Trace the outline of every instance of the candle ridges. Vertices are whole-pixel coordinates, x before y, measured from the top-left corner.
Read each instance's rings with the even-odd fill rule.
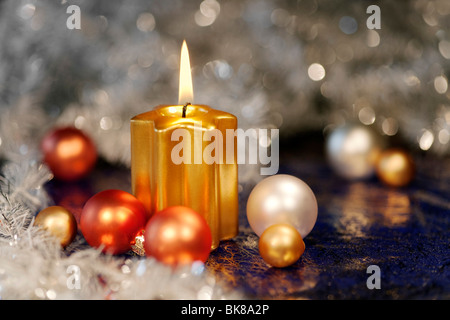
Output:
[[[212,250],[219,245],[220,240],[229,239],[237,235],[238,231],[238,183],[237,148],[236,137],[232,135],[232,141],[227,140],[226,130],[237,128],[237,120],[235,116],[203,105],[189,105],[189,112],[186,118],[180,117],[183,106],[172,106],[165,105],[157,107],[151,111],[138,115],[131,119],[132,191],[135,196],[142,201],[147,211],[147,218],[151,217],[154,213],[170,206],[179,205],[190,207],[199,213],[207,220],[212,232]],[[213,156],[222,156],[223,161],[215,161],[209,164],[205,162],[204,156],[210,149],[214,149]],[[233,145],[233,157],[228,156],[225,162],[225,150],[219,150],[228,143]],[[224,140],[222,144],[212,138],[214,134],[222,136]],[[180,139],[174,139],[178,129],[183,129]],[[179,156],[180,163],[174,163],[173,154]],[[185,148],[178,152],[178,147],[182,142]]]

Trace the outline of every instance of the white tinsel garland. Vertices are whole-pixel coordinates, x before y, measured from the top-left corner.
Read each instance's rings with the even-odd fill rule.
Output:
[[[214,0],[149,2],[137,0],[128,5],[106,1],[75,1],[82,11],[82,30],[68,30],[66,26],[68,1],[63,3],[34,0],[2,2],[0,33],[3,45],[0,51],[0,67],[1,98],[10,107],[18,97],[35,92],[41,98],[32,113],[46,111],[45,124],[71,124],[88,131],[99,146],[100,154],[108,161],[129,165],[129,134],[128,127],[130,118],[159,104],[176,104],[179,52],[182,39],[187,39],[192,57],[195,103],[206,104],[236,114],[240,128],[280,128],[281,136],[308,130],[321,130],[358,116],[360,109],[367,108],[371,112],[373,124],[382,134],[400,135],[416,150],[420,145],[419,141],[425,130],[433,141],[428,151],[445,156],[449,151],[450,123],[447,119],[450,112],[448,85],[448,71],[450,64],[450,46],[448,40],[450,5],[444,0],[429,3],[423,0],[398,2],[380,1],[382,28],[376,31],[366,28],[366,3],[358,1],[309,0],[305,1],[233,1],[222,2]],[[314,63],[319,64],[325,73],[323,79],[314,82],[307,70]],[[7,143],[9,135],[0,138]]]
[[[50,179],[51,175],[45,166],[30,165],[27,161],[20,163],[9,163],[3,168],[0,183],[0,299],[219,299],[240,297],[239,293],[227,293],[204,268],[203,263],[197,263],[175,270],[152,259],[133,256],[125,257],[116,257],[103,254],[100,249],[89,248],[79,234],[77,239],[64,250],[60,247],[59,241],[41,228],[33,225],[34,217],[38,209],[44,207],[48,204],[43,185]]]
[[[45,185],[52,177],[50,170],[41,161],[42,156],[39,150],[39,142],[45,130],[40,129],[47,118],[41,113],[33,113],[24,111],[32,105],[23,102],[33,100],[32,98],[21,99],[15,106],[4,110],[1,119],[0,136],[4,137],[0,149],[2,158],[6,160],[0,170],[0,299],[191,299],[207,299],[242,298],[239,293],[225,291],[206,270],[202,264],[195,263],[190,266],[175,270],[151,258],[139,257],[133,255],[116,257],[103,254],[100,249],[91,248],[85,242],[81,234],[78,234],[73,243],[63,250],[58,240],[39,227],[33,225],[35,215],[42,209],[53,204],[45,189]],[[19,123],[24,125],[19,127],[14,125]]]

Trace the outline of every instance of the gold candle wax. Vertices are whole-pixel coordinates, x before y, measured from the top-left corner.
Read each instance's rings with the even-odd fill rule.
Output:
[[[233,238],[238,232],[238,188],[237,139],[233,133],[237,130],[237,120],[235,116],[225,112],[213,109],[205,105],[191,105],[185,102],[192,100],[192,82],[187,86],[182,84],[182,77],[191,81],[189,61],[184,71],[180,71],[180,105],[161,105],[150,111],[131,118],[131,156],[132,192],[144,205],[147,211],[148,218],[156,212],[170,206],[179,205],[190,207],[204,217],[209,225],[212,233],[212,249],[216,248],[221,240]],[[184,42],[183,49],[188,53]],[[184,70],[182,61],[180,70]]]
[[[228,140],[226,129],[237,129],[237,120],[235,116],[203,105],[191,105],[187,107],[186,118],[182,118],[183,106],[176,106],[160,106],[149,112],[138,115],[131,120],[132,190],[135,196],[144,203],[149,217],[155,212],[173,205],[182,205],[192,208],[203,216],[207,221],[211,229],[213,241],[212,247],[216,248],[221,240],[234,237],[238,231],[238,181],[236,136],[228,134]],[[184,129],[184,136],[174,140],[174,132],[178,129]],[[178,160],[180,155],[185,161],[178,164],[172,160],[174,154]],[[211,155],[217,160],[210,164],[204,161]],[[223,137],[223,143],[218,142],[217,136]],[[227,149],[233,153],[232,159],[227,153]],[[207,138],[214,136],[211,140]]]

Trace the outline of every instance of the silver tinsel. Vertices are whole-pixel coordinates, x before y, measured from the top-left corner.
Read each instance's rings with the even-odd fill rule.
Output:
[[[3,2],[0,29],[2,43],[0,62],[2,69],[0,76],[2,102],[6,109],[16,105],[19,98],[31,95],[37,104],[31,107],[33,113],[44,112],[44,117],[34,123],[39,132],[60,124],[70,124],[86,131],[95,139],[102,156],[108,161],[129,165],[129,118],[161,104],[176,104],[178,88],[178,59],[182,40],[186,39],[190,48],[194,83],[194,101],[236,114],[241,128],[279,128],[282,136],[304,131],[329,129],[353,119],[375,127],[381,135],[400,136],[413,148],[444,156],[449,153],[450,127],[450,94],[448,88],[448,71],[450,67],[449,2],[444,0],[381,1],[377,3],[381,11],[381,29],[368,29],[366,25],[368,3],[359,1],[305,0],[299,1],[219,1],[213,0],[152,2],[135,0],[128,3],[112,4],[108,1],[72,1],[54,2],[24,0]],[[65,26],[69,15],[66,10],[70,4],[79,5],[81,12],[81,30],[70,30]],[[8,141],[15,137],[2,131],[1,140]]]
[[[182,40],[186,39],[190,48],[194,85],[194,103],[204,104],[233,113],[238,117],[240,128],[279,128],[281,137],[309,130],[325,132],[349,120],[356,120],[373,127],[382,135],[402,137],[412,148],[443,157],[450,152],[450,91],[448,87],[450,64],[450,1],[444,0],[376,1],[381,10],[381,30],[371,30],[366,27],[366,9],[370,2],[323,0],[272,0],[120,1],[79,1],[7,0],[0,4],[0,155],[5,160],[0,181],[0,297],[4,299],[25,298],[63,299],[78,298],[216,298],[229,297],[200,266],[174,272],[150,259],[105,257],[96,250],[73,244],[71,255],[66,255],[49,235],[33,226],[32,220],[38,209],[50,204],[42,185],[52,177],[47,168],[41,164],[40,140],[47,131],[60,125],[72,125],[87,132],[95,140],[100,155],[108,162],[130,166],[129,118],[161,104],[176,104],[178,85],[178,58]],[[81,11],[81,30],[67,29],[67,6],[77,4]],[[81,269],[82,290],[68,289],[68,267],[76,265]],[[240,171],[240,183],[253,183],[261,178],[257,166],[244,166]]]
[[[239,293],[225,291],[205,269],[203,263],[194,263],[189,266],[173,269],[150,258],[130,257],[115,257],[102,254],[100,249],[88,248],[80,236],[63,251],[59,241],[47,232],[33,224],[35,213],[51,203],[48,198],[43,186],[51,177],[49,170],[43,165],[30,165],[28,160],[20,163],[9,162],[3,167],[0,182],[0,299],[208,299],[241,298]]]

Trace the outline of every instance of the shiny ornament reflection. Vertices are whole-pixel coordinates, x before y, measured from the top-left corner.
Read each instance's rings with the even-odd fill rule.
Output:
[[[296,228],[303,239],[311,232],[316,222],[318,211],[317,201],[313,192],[307,184],[294,176],[281,174],[268,177],[257,184],[250,194],[247,204],[247,216],[249,224],[255,233],[259,236],[270,226],[274,224],[283,223],[290,224]]]
[[[411,156],[405,151],[400,149],[388,149],[382,152],[377,162],[376,169],[377,175],[380,180],[386,184],[390,186],[396,187],[400,187],[408,185],[412,180],[414,178],[415,168],[414,162]]]
[[[197,212],[187,207],[181,206],[172,206],[158,212],[149,220],[145,228],[144,239],[144,247],[147,256],[151,256],[168,265],[176,266],[183,264],[188,264],[197,261],[205,262],[209,256],[211,250],[212,238],[211,231],[205,219]]]
[[[88,244],[96,248],[103,246],[103,251],[112,254],[118,254],[123,253],[131,249],[131,243],[139,232],[145,227],[146,217],[145,209],[141,202],[132,195],[124,191],[118,190],[106,190],[96,194],[88,200],[83,208],[80,221],[80,228]]]
[[[80,130],[71,127],[59,128],[51,131],[41,140],[41,149],[44,156],[44,161],[50,168],[55,178],[66,181],[73,181],[78,180],[87,175],[93,168],[97,160],[97,151],[95,146],[91,139]]]
[[[305,251],[305,245],[303,239],[295,228],[286,224],[277,224],[269,227],[264,231],[259,240],[259,251],[261,256],[266,262],[272,266],[281,268],[289,266],[295,263]]]
[[[384,144],[381,138],[374,133],[370,128],[362,125],[347,124],[334,130],[327,139],[326,146],[326,150],[328,161],[331,166],[337,174],[347,179],[352,180],[363,179],[371,177],[375,172],[375,164]]]
[[[59,206],[52,206],[44,209],[38,213],[35,219],[34,224],[43,228],[49,231],[53,235],[58,238],[62,247],[65,247],[71,243],[74,239],[76,235],[77,231],[77,223],[75,217],[66,208]]]

